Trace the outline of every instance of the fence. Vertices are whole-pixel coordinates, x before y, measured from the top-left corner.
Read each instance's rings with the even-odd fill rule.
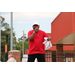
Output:
[[[48,51],[50,52],[45,52],[45,58],[46,62],[75,62],[75,53],[73,52],[58,52],[54,51],[56,52],[52,52]],[[21,61],[23,57],[23,56],[21,53]],[[4,57],[3,59],[6,59],[5,58],[5,54]],[[3,62],[5,61],[2,60],[2,61]]]
[[[75,62],[75,53],[73,52],[56,52],[54,53],[48,52],[45,53],[45,58],[46,62]]]

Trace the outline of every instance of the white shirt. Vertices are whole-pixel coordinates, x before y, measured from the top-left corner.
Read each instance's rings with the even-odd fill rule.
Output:
[[[10,59],[9,58],[7,62],[16,62],[16,61],[12,56]]]

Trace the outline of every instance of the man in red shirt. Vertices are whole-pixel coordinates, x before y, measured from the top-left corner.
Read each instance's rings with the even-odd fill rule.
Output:
[[[44,46],[43,41],[44,43],[44,37],[48,37],[47,40],[50,41],[51,39],[52,38],[48,36],[47,33],[43,32],[45,31],[39,30],[40,25],[39,27],[39,24],[36,22],[34,22],[33,26],[33,30],[30,30],[28,33],[29,46],[28,57],[28,62],[34,62],[35,58],[37,58],[38,62],[45,62],[45,57]]]

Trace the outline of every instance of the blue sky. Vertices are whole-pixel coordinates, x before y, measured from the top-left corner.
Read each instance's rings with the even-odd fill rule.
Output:
[[[29,30],[32,30],[32,26],[34,21],[38,21],[39,25],[40,25],[40,29],[46,32],[47,33],[51,33],[51,23],[60,12],[13,12],[13,26],[14,30],[13,30],[16,34],[17,39],[21,37],[23,34],[23,29],[24,31],[24,32],[26,35],[27,36]],[[10,20],[11,20],[10,16],[10,12],[1,12],[1,15],[5,18],[5,22],[7,22],[10,26],[11,28],[11,24]]]

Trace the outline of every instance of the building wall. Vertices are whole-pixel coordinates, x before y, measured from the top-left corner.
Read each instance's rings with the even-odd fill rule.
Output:
[[[70,12],[61,12],[55,19],[51,24],[51,31],[52,43],[54,43],[60,40],[73,32],[73,15],[72,14],[74,13]]]

